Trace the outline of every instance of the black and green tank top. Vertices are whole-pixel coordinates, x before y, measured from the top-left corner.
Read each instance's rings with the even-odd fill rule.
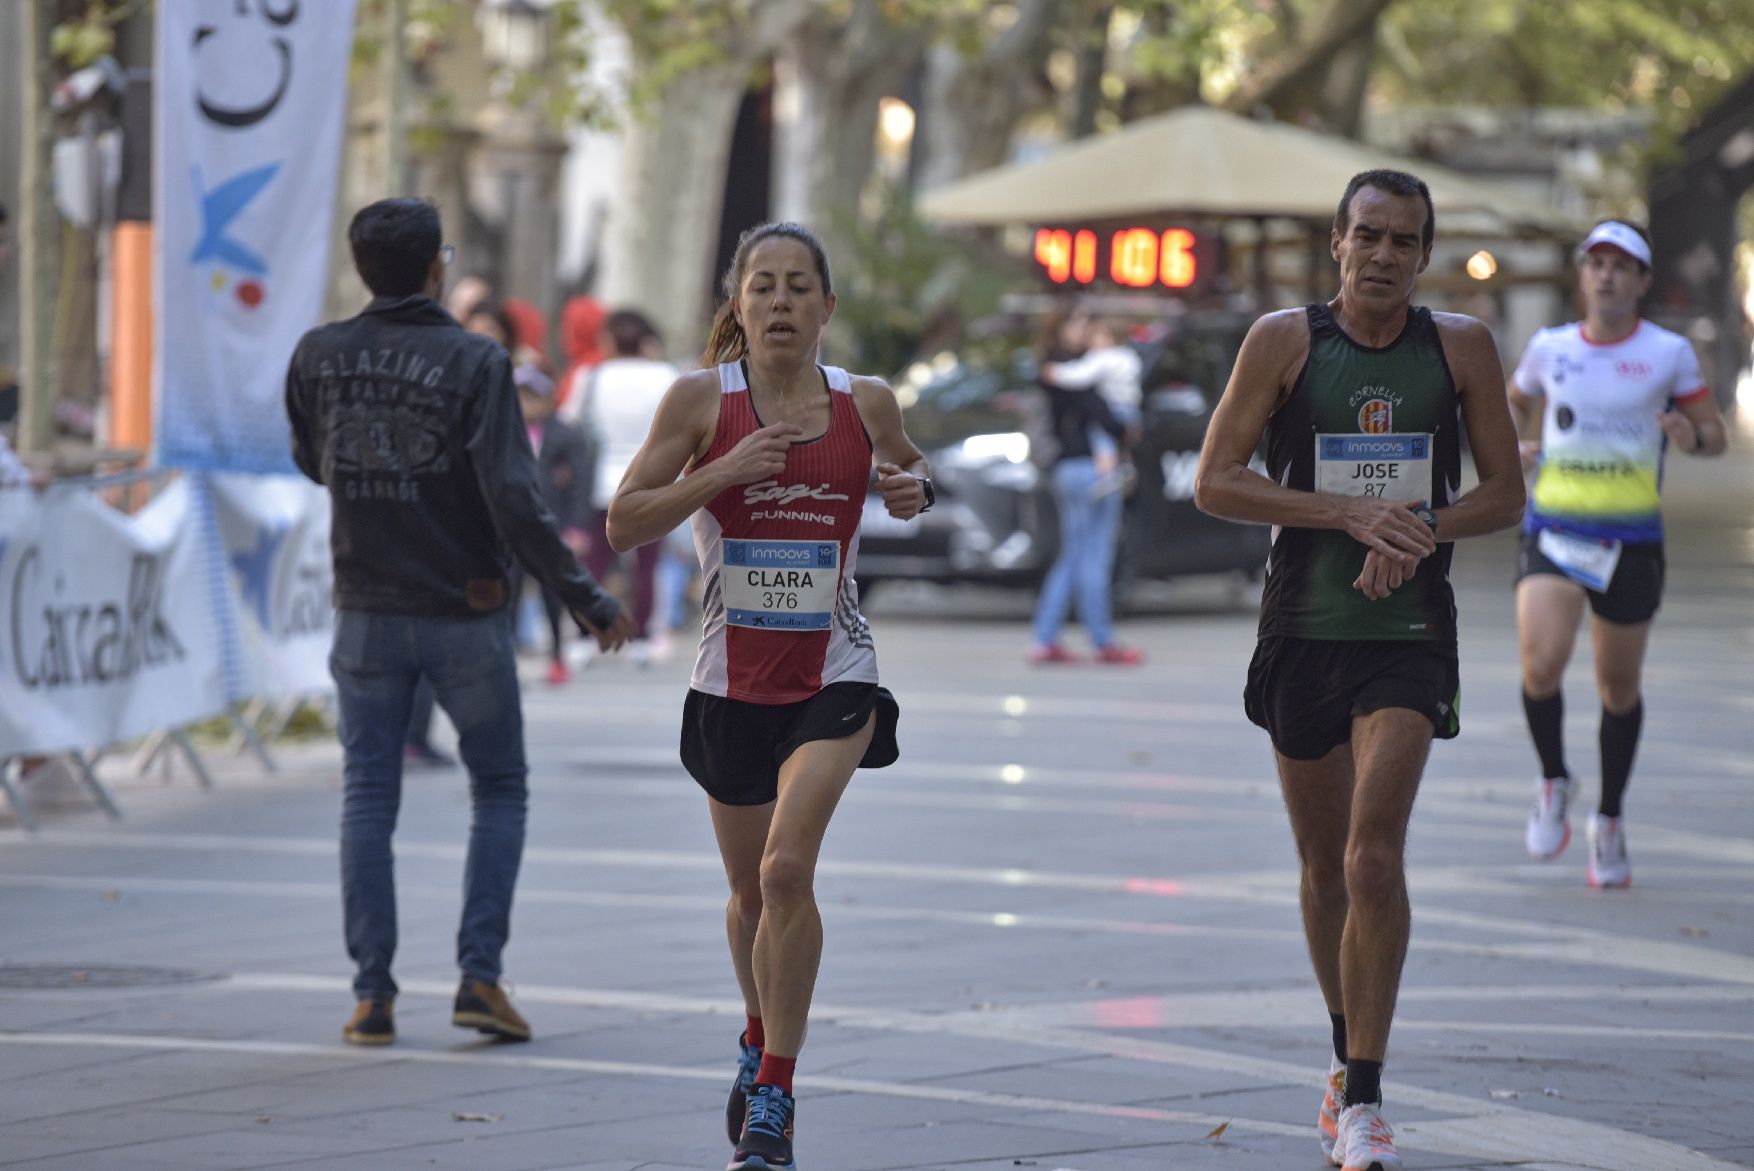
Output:
[[[1435,509],[1454,501],[1460,481],[1459,402],[1436,326],[1428,309],[1412,307],[1402,333],[1387,347],[1367,348],[1343,333],[1326,303],[1307,306],[1311,352],[1291,394],[1271,420],[1267,432],[1267,468],[1274,481],[1295,489],[1424,501]],[[1420,564],[1412,579],[1382,600],[1373,601],[1352,586],[1362,569],[1367,548],[1342,530],[1275,528],[1263,596],[1260,634],[1322,640],[1455,640],[1455,606],[1448,576],[1452,547],[1446,543]]]

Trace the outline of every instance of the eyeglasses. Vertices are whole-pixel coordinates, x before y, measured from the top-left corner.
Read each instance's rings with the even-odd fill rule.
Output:
[[[456,252],[455,245],[451,244],[445,244],[441,246],[438,254],[441,261],[444,266],[449,267],[454,261]]]

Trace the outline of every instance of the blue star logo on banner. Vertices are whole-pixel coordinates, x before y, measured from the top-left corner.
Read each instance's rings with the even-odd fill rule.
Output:
[[[280,164],[274,163],[239,175],[200,195],[202,226],[200,238],[190,259],[191,264],[210,259],[229,264],[244,272],[259,276],[267,274],[267,264],[258,253],[227,235],[232,223],[262,191],[278,172]],[[198,166],[194,171],[195,188],[200,192],[204,186]]]
[[[266,631],[271,623],[269,614],[273,564],[280,546],[290,529],[290,525],[282,523],[265,526],[253,548],[235,552],[230,556],[233,567],[240,576],[244,601],[257,615],[260,626]]]

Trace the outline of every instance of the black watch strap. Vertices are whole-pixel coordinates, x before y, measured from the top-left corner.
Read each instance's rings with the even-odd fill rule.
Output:
[[[1434,512],[1430,507],[1423,504],[1411,510],[1417,518],[1423,522],[1435,537],[1438,527],[1438,522]]]
[[[935,491],[931,479],[924,476],[916,477],[924,492],[925,502],[919,511],[922,513],[931,509],[935,504]]]

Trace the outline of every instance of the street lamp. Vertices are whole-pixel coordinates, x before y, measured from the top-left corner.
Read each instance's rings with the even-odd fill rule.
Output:
[[[483,15],[483,47],[490,60],[497,66],[520,72],[532,70],[541,66],[546,59],[549,34],[549,5],[532,0],[498,0],[485,8]]]

